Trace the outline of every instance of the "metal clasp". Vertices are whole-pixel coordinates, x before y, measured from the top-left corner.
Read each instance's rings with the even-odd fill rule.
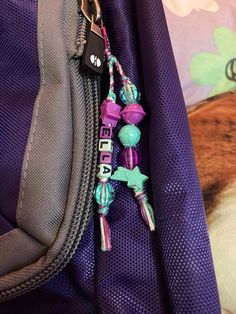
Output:
[[[92,23],[93,18],[95,23],[100,23],[102,18],[101,7],[99,1],[100,0],[81,0],[81,4],[80,8],[84,15],[90,22],[91,23]]]

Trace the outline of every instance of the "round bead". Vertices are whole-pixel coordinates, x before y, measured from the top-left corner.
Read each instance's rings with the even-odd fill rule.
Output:
[[[133,84],[127,84],[123,86],[120,91],[120,97],[123,103],[127,105],[130,104],[134,103],[138,103],[140,99],[140,95],[135,85]]]
[[[101,212],[106,215],[106,211],[108,210],[109,205],[113,202],[115,194],[114,190],[112,186],[109,182],[99,182],[95,189],[94,193],[94,197],[97,203],[101,206],[100,211]],[[102,209],[104,209],[104,212],[102,212]]]
[[[146,114],[141,105],[137,104],[130,104],[125,107],[125,108],[121,113],[121,115],[125,123],[130,124],[136,124],[140,123],[145,116]]]
[[[139,164],[141,158],[140,154],[137,150],[133,149],[130,147],[126,147],[121,153],[119,157],[119,163],[121,166],[126,168],[132,170]]]
[[[140,141],[141,133],[139,129],[136,126],[132,125],[126,125],[120,129],[118,136],[120,140],[124,147],[133,147]]]

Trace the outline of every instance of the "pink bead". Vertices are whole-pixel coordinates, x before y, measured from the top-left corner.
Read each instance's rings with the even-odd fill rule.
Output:
[[[130,147],[126,147],[121,153],[119,156],[119,163],[121,166],[126,168],[132,170],[138,165],[141,159],[140,152]]]
[[[137,104],[128,104],[122,112],[121,110],[121,115],[125,123],[130,124],[137,124],[142,121],[146,114],[141,105]]]
[[[102,104],[100,109],[101,111],[101,115],[102,123],[107,126],[117,127],[116,126],[118,121],[120,120],[121,116],[120,114],[121,108],[120,106],[110,101],[106,100],[104,100]]]
[[[112,137],[112,127],[106,126],[101,126],[100,131],[100,138],[103,139],[111,139]]]
[[[102,152],[100,153],[99,162],[101,164],[111,164],[112,160],[112,154],[108,152]]]

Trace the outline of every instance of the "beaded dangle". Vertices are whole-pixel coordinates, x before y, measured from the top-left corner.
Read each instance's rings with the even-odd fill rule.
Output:
[[[115,195],[113,187],[109,182],[109,179],[126,182],[129,188],[132,188],[135,196],[140,206],[141,213],[144,220],[149,227],[151,231],[155,231],[155,220],[153,210],[151,206],[148,202],[144,187],[144,182],[148,180],[148,177],[142,174],[138,166],[140,159],[139,152],[134,148],[140,140],[141,133],[136,124],[142,121],[146,114],[142,107],[139,103],[140,97],[136,87],[125,74],[119,62],[115,56],[111,54],[109,42],[105,27],[102,27],[105,45],[105,55],[109,69],[110,83],[109,92],[107,97],[102,103],[100,108],[102,124],[100,129],[99,150],[99,162],[97,176],[99,180],[94,192],[95,199],[99,206],[99,215],[101,235],[101,247],[102,251],[111,251],[111,234],[109,225],[106,217],[109,211],[109,207],[113,201]],[[112,176],[112,156],[113,148],[112,137],[113,131],[121,117],[127,125],[120,129],[118,136],[124,147],[119,159],[121,165]],[[120,98],[126,106],[122,111],[120,106],[116,102],[116,95],[114,91],[114,66],[120,75],[123,86],[120,92]]]
[[[95,199],[99,206],[98,212],[99,214],[101,237],[101,251],[111,251],[111,234],[109,225],[106,217],[109,211],[109,207],[113,201],[115,194],[114,190],[112,186],[108,181],[111,176],[112,172],[112,160],[113,144],[112,140],[113,130],[116,126],[121,117],[120,113],[122,108],[116,104],[116,96],[114,92],[114,77],[113,64],[115,60],[111,58],[108,52],[108,43],[106,40],[106,36],[104,36],[105,45],[106,51],[106,56],[109,69],[110,77],[110,85],[109,92],[107,97],[102,103],[100,109],[100,118],[102,122],[102,126],[100,127],[99,146],[99,162],[97,176],[99,182],[95,189],[94,194]]]
[[[111,178],[113,180],[127,182],[128,187],[133,189],[136,198],[139,204],[141,215],[151,231],[155,231],[155,219],[153,210],[151,206],[148,202],[147,196],[144,189],[144,184],[148,179],[148,177],[141,173],[138,165],[140,160],[139,152],[135,148],[139,142],[141,137],[141,132],[136,125],[140,123],[146,115],[146,114],[142,107],[138,102],[140,101],[140,95],[137,90],[136,86],[129,81],[123,81],[124,83],[122,88],[120,91],[120,98],[126,106],[121,112],[122,119],[127,125],[122,127],[119,132],[118,136],[125,149],[121,152],[120,161],[120,165]]]
[[[111,251],[111,241],[110,228],[106,218],[108,214],[110,204],[113,202],[115,194],[112,185],[108,181],[111,176],[112,172],[112,161],[113,143],[112,141],[113,129],[117,124],[121,117],[120,115],[121,107],[116,104],[113,99],[109,95],[102,103],[100,108],[102,124],[100,128],[99,145],[99,162],[97,174],[97,178],[99,179],[99,182],[95,189],[94,193],[95,199],[99,206],[98,212],[99,212],[100,227],[101,233],[101,247],[102,251]]]

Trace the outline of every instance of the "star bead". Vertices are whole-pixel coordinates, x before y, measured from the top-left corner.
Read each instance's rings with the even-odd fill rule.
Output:
[[[142,174],[140,171],[139,167],[136,166],[133,170],[130,170],[123,167],[118,167],[118,168],[111,177],[112,180],[122,181],[123,182],[127,182],[128,187],[133,189],[136,191],[143,191],[144,185],[144,184],[148,179],[148,177]]]
[[[133,170],[128,173],[127,172],[128,180],[128,187],[131,188],[135,189],[137,191],[142,191],[144,187],[144,183],[148,180],[148,177],[142,174],[140,171],[139,167],[136,166]]]
[[[118,167],[118,168],[111,177],[112,181],[113,180],[119,181],[126,182],[128,181],[128,177],[130,170],[123,167]]]

